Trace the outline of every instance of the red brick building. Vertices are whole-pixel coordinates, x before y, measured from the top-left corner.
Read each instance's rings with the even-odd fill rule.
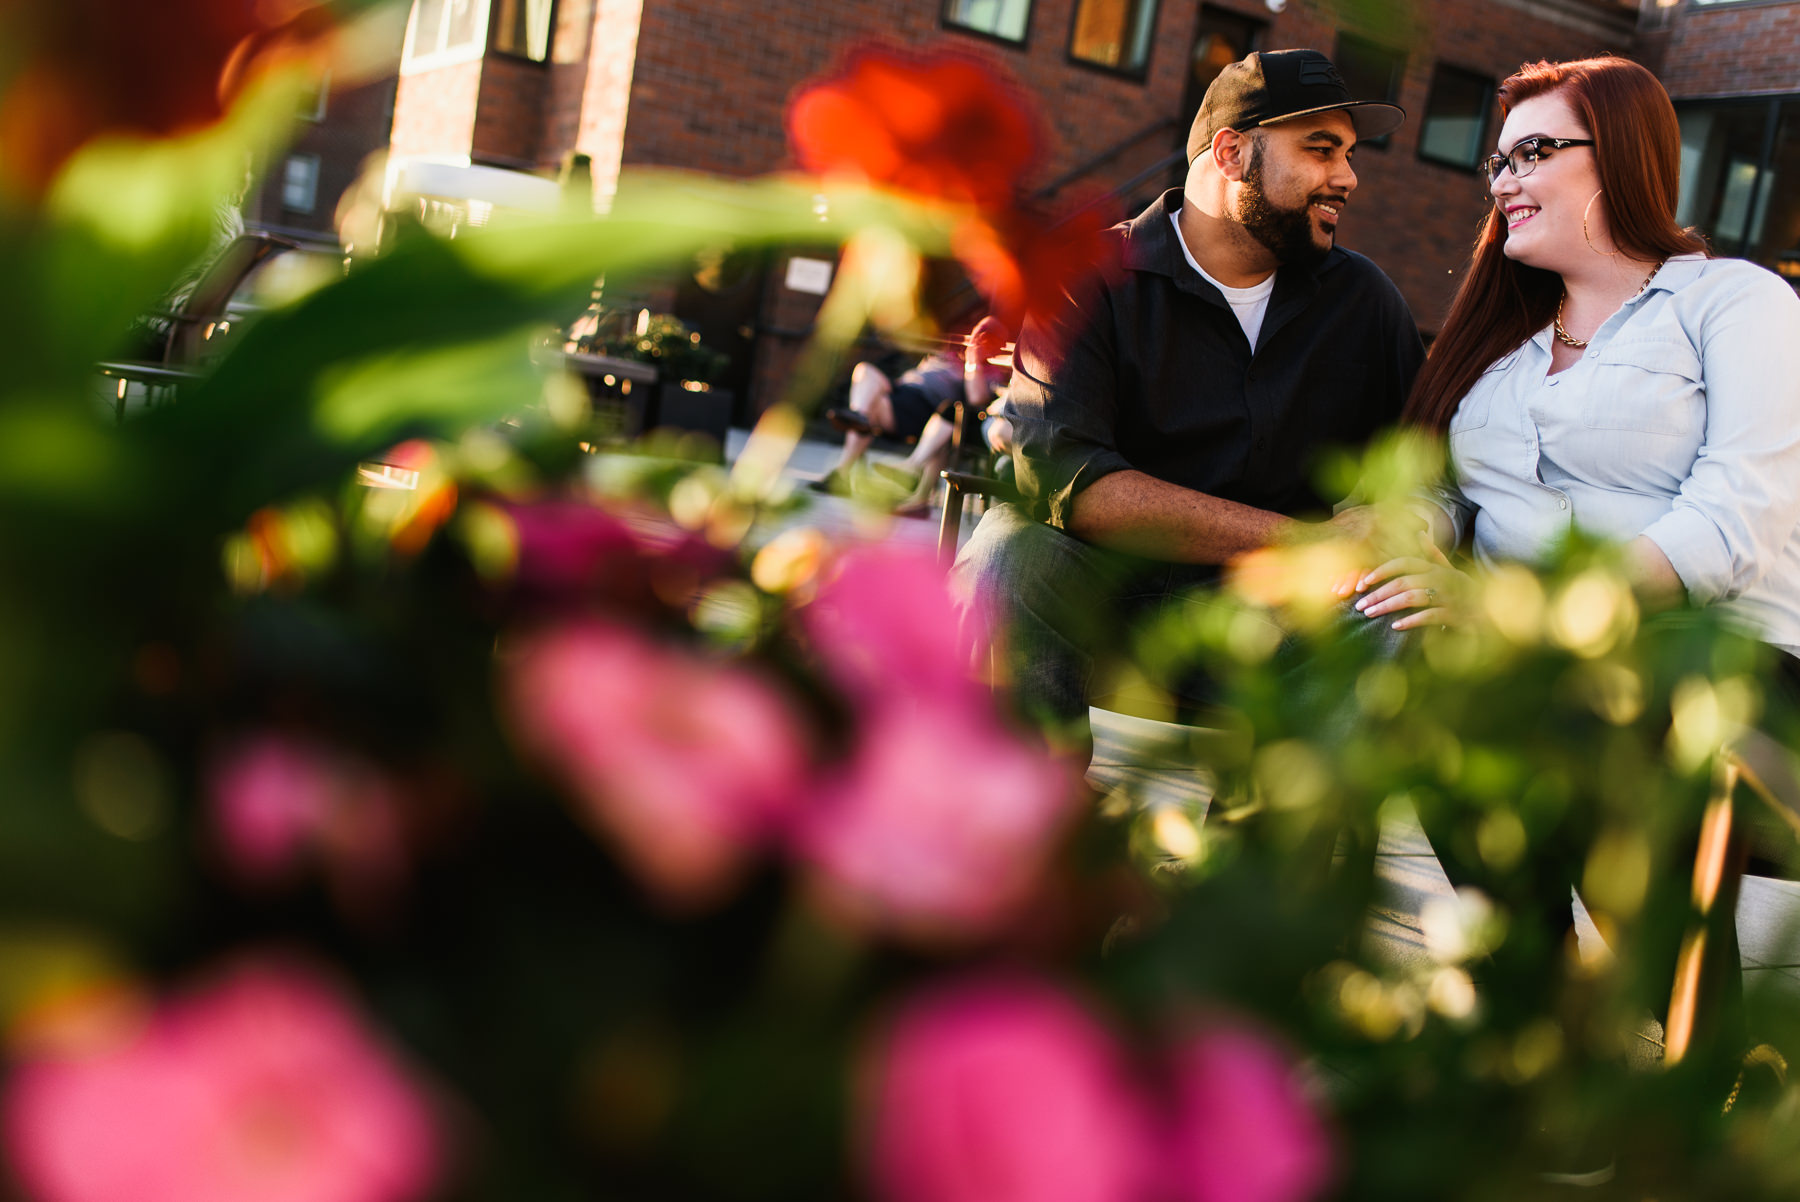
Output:
[[[781,114],[793,88],[863,40],[955,44],[995,62],[1037,96],[1052,139],[1037,180],[1047,195],[1067,186],[1121,190],[1121,202],[1139,202],[1180,177],[1166,157],[1180,145],[1200,93],[1221,66],[1251,50],[1314,46],[1331,54],[1357,93],[1400,102],[1410,119],[1386,144],[1358,150],[1359,185],[1341,230],[1344,244],[1374,257],[1400,285],[1425,331],[1437,328],[1488,202],[1474,166],[1493,147],[1495,84],[1524,61],[1617,51],[1659,63],[1682,107],[1693,160],[1683,215],[1711,231],[1739,223],[1720,249],[1776,261],[1766,247],[1792,245],[1800,209],[1774,199],[1774,184],[1799,144],[1800,0],[1684,0],[1643,13],[1623,0],[828,0],[752,4],[737,0],[416,0],[395,103],[392,153],[459,153],[478,163],[549,169],[570,149],[591,155],[599,204],[612,194],[621,166],[669,165],[747,177],[788,166]],[[736,275],[736,300],[705,297],[688,282],[671,303],[686,317],[700,306],[707,337],[749,326],[755,349],[727,345],[745,369],[738,382],[762,399],[783,374],[820,298],[786,288],[782,262],[752,264]]]

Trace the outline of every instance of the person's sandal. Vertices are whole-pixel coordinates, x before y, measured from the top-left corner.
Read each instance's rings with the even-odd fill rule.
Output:
[[[853,433],[873,437],[877,432],[876,427],[863,415],[851,409],[833,407],[825,410],[825,417],[832,426],[843,433]]]

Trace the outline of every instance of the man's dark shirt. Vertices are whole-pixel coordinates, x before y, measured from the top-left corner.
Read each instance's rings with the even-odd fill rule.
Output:
[[[1182,192],[1173,189],[1138,217],[1117,227],[1124,272],[1070,305],[1049,328],[1026,324],[1007,398],[1019,436],[1019,482],[1037,517],[1066,528],[1074,496],[1106,473],[1130,468],[1210,495],[1285,514],[1322,513],[1331,505],[1313,486],[1322,451],[1333,444],[1358,450],[1373,433],[1395,422],[1424,354],[1416,326],[1398,289],[1370,260],[1336,247],[1315,267],[1279,268],[1254,353],[1224,296],[1186,261],[1170,217],[1182,204]]]

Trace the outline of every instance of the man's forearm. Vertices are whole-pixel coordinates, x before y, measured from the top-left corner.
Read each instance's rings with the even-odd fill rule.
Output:
[[[1075,496],[1067,527],[1072,534],[1097,545],[1150,558],[1201,564],[1222,564],[1246,552],[1297,535],[1304,524],[1279,514],[1197,492],[1133,470],[1108,473]]]

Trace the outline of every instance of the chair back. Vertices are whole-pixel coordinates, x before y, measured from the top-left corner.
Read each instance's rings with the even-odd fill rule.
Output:
[[[193,366],[204,358],[207,344],[219,322],[227,318],[229,301],[255,269],[274,256],[297,247],[293,241],[263,232],[246,232],[233,239],[208,266],[177,312],[172,315],[160,362],[171,367]]]

